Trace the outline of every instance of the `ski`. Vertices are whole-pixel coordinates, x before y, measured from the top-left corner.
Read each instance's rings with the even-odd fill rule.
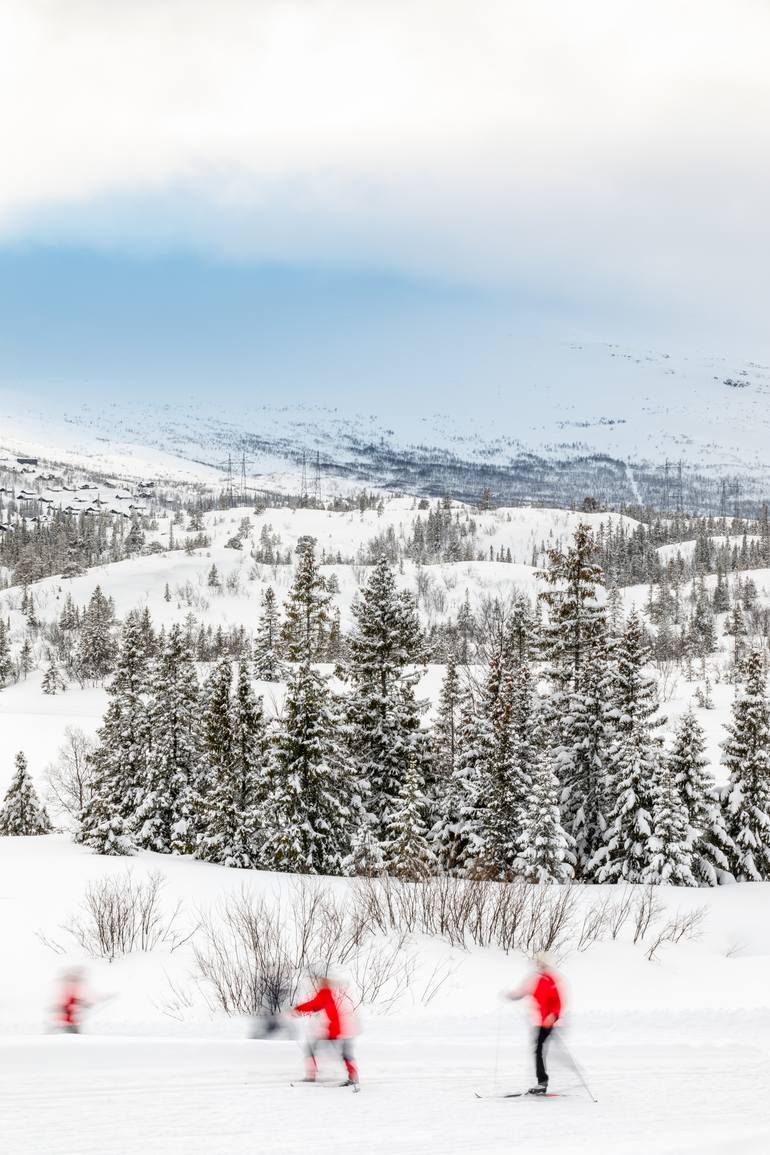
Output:
[[[484,1093],[476,1091],[473,1093],[477,1099],[498,1099],[521,1098],[541,1099],[546,1098],[570,1097],[568,1094],[556,1092],[548,1092],[544,1094],[534,1094],[528,1091],[498,1092]]]
[[[354,1093],[360,1092],[360,1084],[351,1084],[345,1081],[319,1080],[310,1081],[306,1080],[299,1080],[289,1083],[293,1087],[297,1087],[301,1086],[330,1089],[351,1087]]]

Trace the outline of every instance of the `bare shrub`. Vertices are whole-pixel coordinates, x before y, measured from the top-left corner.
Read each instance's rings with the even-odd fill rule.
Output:
[[[296,998],[301,980],[306,971],[344,968],[351,978],[353,1001],[392,1006],[411,985],[415,963],[406,949],[407,930],[403,928],[383,942],[382,936],[391,929],[384,918],[379,923],[369,904],[336,899],[332,892],[317,882],[301,880],[294,885],[287,898],[257,896],[245,889],[202,918],[203,942],[194,944],[198,975],[212,990],[216,1004],[228,1014],[250,1014],[273,1013]]]
[[[47,769],[47,801],[53,813],[67,816],[78,821],[81,813],[93,792],[94,776],[91,758],[99,743],[77,727],[69,726],[64,731],[65,741],[58,751],[56,759]]]
[[[608,912],[608,927],[611,939],[616,940],[630,916],[634,902],[634,893],[631,887],[626,886],[621,893],[620,899],[611,903]]]
[[[606,936],[610,923],[612,912],[610,898],[606,898],[597,905],[590,908],[583,918],[576,944],[576,949],[581,953],[596,942],[601,940]]]
[[[660,946],[666,943],[678,943],[683,939],[692,940],[697,939],[702,933],[701,927],[707,912],[705,907],[699,907],[687,912],[678,911],[658,929],[647,951],[647,959],[652,960]]]
[[[636,894],[633,910],[634,924],[634,934],[633,941],[635,945],[644,940],[649,930],[656,925],[662,914],[663,906],[658,896],[656,886],[650,883]]]
[[[130,870],[121,875],[104,878],[88,884],[80,912],[65,928],[92,957],[105,959],[109,961],[137,950],[146,952],[162,945],[174,950],[190,939],[195,930],[184,933],[176,929],[181,909],[180,903],[169,913],[164,911],[161,896],[166,881],[159,872],[153,872],[142,882],[135,882]]]

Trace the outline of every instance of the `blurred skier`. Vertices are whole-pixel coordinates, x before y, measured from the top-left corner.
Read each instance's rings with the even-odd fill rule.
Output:
[[[80,1033],[82,1022],[82,1012],[90,1006],[83,993],[83,985],[84,973],[82,968],[73,968],[63,973],[61,981],[61,987],[54,1008],[54,1018],[53,1023],[54,1029],[71,1034],[76,1034]]]
[[[341,982],[324,973],[311,974],[316,990],[312,998],[295,1006],[291,1012],[296,1015],[317,1014],[322,1017],[321,1030],[317,1038],[309,1038],[306,1045],[306,1074],[303,1082],[315,1082],[318,1068],[316,1057],[318,1042],[327,1041],[343,1061],[348,1076],[341,1086],[359,1087],[359,1078],[354,1059],[352,1041],[358,1031],[353,1006]]]
[[[545,1050],[552,1031],[560,1017],[562,1009],[562,1001],[556,977],[551,968],[549,958],[544,951],[535,956],[536,972],[518,988],[507,995],[512,1002],[531,995],[534,1006],[536,1032],[535,1037],[535,1063],[537,1084],[529,1090],[529,1094],[545,1095],[548,1088],[548,1076],[545,1064]]]

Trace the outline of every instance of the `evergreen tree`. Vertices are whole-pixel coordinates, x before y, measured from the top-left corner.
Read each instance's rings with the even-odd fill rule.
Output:
[[[559,804],[559,786],[549,751],[544,746],[531,770],[529,791],[521,809],[519,837],[519,853],[514,869],[524,880],[534,883],[559,882],[568,881],[575,873],[570,862],[570,839],[561,823]]]
[[[41,684],[42,692],[48,695],[54,695],[67,687],[62,676],[54,656],[50,654],[48,663]]]
[[[29,636],[26,635],[19,656],[19,670],[22,677],[26,679],[34,664],[32,645]]]
[[[202,831],[198,852],[199,856],[229,866],[246,868],[258,865],[261,809],[267,798],[267,739],[261,700],[254,697],[247,663],[240,662],[234,694],[232,690],[232,669],[229,661],[223,660],[212,674],[207,690],[207,704],[203,726],[203,745],[208,779]]]
[[[668,766],[687,815],[688,839],[692,854],[692,869],[696,882],[709,885],[717,885],[719,871],[728,871],[730,846],[714,781],[704,754],[706,737],[691,707],[681,718],[675,731],[672,746],[668,756]]]
[[[13,666],[11,657],[9,633],[5,620],[0,617],[0,688],[6,686],[12,674]]]
[[[148,713],[150,744],[141,790],[142,796],[136,814],[136,837],[139,846],[164,853],[191,853],[195,849],[202,802],[198,739],[200,695],[191,646],[181,626],[175,623],[171,628],[158,658],[152,681]]]
[[[387,822],[387,838],[383,846],[384,865],[386,872],[395,876],[413,881],[429,877],[435,865],[435,859],[429,844],[427,834],[425,786],[417,759],[412,757],[407,763],[396,804]]]
[[[339,874],[350,851],[350,836],[354,821],[352,792],[336,740],[337,719],[326,681],[306,660],[291,674],[284,710],[275,741],[271,793],[265,808],[265,841],[262,851],[262,862],[265,868],[308,874]]]
[[[396,807],[407,765],[415,758],[425,782],[430,784],[429,755],[429,736],[419,728],[421,709],[414,697],[415,674],[405,672],[404,665],[419,655],[421,642],[415,606],[410,596],[397,592],[393,570],[384,556],[374,566],[362,597],[352,605],[356,628],[349,642],[349,661],[347,673],[353,685],[346,703],[348,741],[351,759],[378,841],[388,841],[388,824]]]
[[[455,654],[451,651],[448,658],[445,676],[443,681],[433,733],[434,765],[436,781],[439,791],[443,790],[455,771],[457,761],[459,741],[460,688]]]
[[[97,681],[103,679],[112,669],[114,653],[112,635],[113,611],[112,603],[102,592],[101,587],[97,585],[83,616],[78,654],[78,669],[81,677],[88,680]]]
[[[108,703],[102,726],[98,733],[99,744],[92,757],[93,773],[93,791],[80,817],[79,841],[101,854],[129,854],[133,846],[133,830],[136,811],[143,801],[151,736],[146,698],[150,669],[144,645],[144,627],[141,616],[133,612],[128,615],[124,624],[115,672],[108,688]]]
[[[722,795],[727,833],[731,843],[730,859],[731,871],[738,880],[760,881],[770,879],[770,712],[765,693],[765,676],[761,652],[753,650],[747,656],[744,666],[744,684],[733,705],[731,723],[726,727],[727,735],[722,747],[724,754],[723,761],[730,777]]]
[[[277,682],[283,680],[285,672],[279,657],[279,616],[274,591],[269,585],[263,593],[261,603],[261,616],[254,643],[254,671],[258,681]]]
[[[25,755],[19,752],[15,760],[15,772],[0,809],[0,836],[29,836],[47,834],[52,828],[46,811],[39,799],[28,771]]]
[[[492,740],[491,729],[487,720],[477,706],[471,689],[467,687],[461,695],[457,755],[455,768],[448,782],[438,790],[437,820],[431,833],[431,845],[442,869],[454,875],[463,875],[473,871],[480,856],[483,844],[482,834],[483,794],[485,779],[484,768],[488,763]]]
[[[687,809],[677,787],[670,763],[665,759],[661,762],[653,813],[653,835],[649,842],[651,854],[650,863],[642,879],[646,883],[692,886],[697,885],[692,868],[692,848]]]
[[[607,754],[613,773],[608,785],[613,801],[609,814],[604,846],[597,851],[590,866],[590,873],[600,882],[619,880],[638,883],[644,880],[659,849],[654,833],[655,814],[663,771],[663,758],[660,743],[654,732],[660,721],[653,717],[657,708],[655,681],[644,672],[649,653],[638,616],[632,612],[617,647],[615,674],[615,689],[612,704],[616,727]]]
[[[297,550],[298,560],[294,580],[285,607],[285,617],[281,632],[281,636],[288,659],[295,662],[320,661],[325,657],[328,633],[330,596],[324,578],[321,574],[315,556],[315,542],[313,538],[303,537],[298,541]]]
[[[613,735],[613,720],[609,706],[614,644],[608,637],[606,613],[597,593],[603,582],[602,571],[596,560],[597,548],[589,527],[581,523],[576,530],[572,546],[566,552],[556,549],[548,551],[548,569],[540,575],[550,588],[539,596],[548,613],[541,630],[541,646],[551,687],[547,706],[550,734],[548,742],[553,754],[552,769],[561,784],[561,820],[573,843],[577,876],[592,879],[597,853],[603,845],[606,831],[610,765],[609,750]]]

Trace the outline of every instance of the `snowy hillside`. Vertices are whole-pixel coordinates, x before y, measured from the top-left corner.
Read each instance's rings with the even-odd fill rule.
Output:
[[[472,499],[488,484],[501,499],[566,505],[590,493],[614,505],[650,502],[664,508],[719,509],[725,502],[758,504],[770,475],[768,450],[770,367],[719,356],[692,356],[598,344],[544,345],[514,351],[510,393],[485,400],[481,389],[477,410],[459,420],[423,406],[417,391],[409,411],[390,409],[385,396],[377,413],[343,413],[333,404],[229,404],[201,397],[173,406],[138,404],[125,397],[67,405],[63,418],[51,417],[41,405],[7,391],[0,393],[0,448],[58,459],[126,477],[149,474],[211,484],[226,472],[229,457],[238,475],[243,462],[251,486],[300,488],[303,484],[326,495],[362,483]]]

